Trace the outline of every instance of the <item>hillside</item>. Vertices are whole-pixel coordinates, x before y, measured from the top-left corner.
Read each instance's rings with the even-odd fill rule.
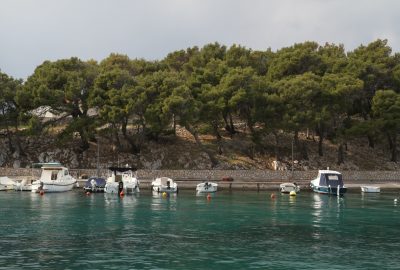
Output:
[[[11,153],[8,148],[6,138],[1,138],[0,151],[0,165],[10,167],[29,167],[31,163],[40,162],[59,161],[72,168],[96,168],[97,162],[97,150],[99,150],[99,160],[100,167],[105,168],[111,165],[128,164],[143,169],[211,169],[211,163],[206,153],[202,152],[196,143],[192,135],[183,128],[178,128],[176,136],[171,135],[162,137],[157,141],[149,141],[144,144],[139,155],[133,155],[126,151],[127,147],[122,140],[122,147],[119,151],[108,138],[103,137],[99,138],[99,149],[96,143],[91,143],[90,149],[82,154],[77,154],[76,148],[77,142],[72,142],[65,144],[61,144],[51,137],[30,137],[22,140],[21,145],[24,151]],[[219,164],[214,169],[274,169],[275,152],[278,151],[279,155],[278,169],[291,170],[292,158],[292,137],[286,134],[281,134],[278,147],[273,136],[266,137],[261,139],[261,144],[256,146],[252,143],[246,131],[242,130],[231,138],[226,134],[222,133],[223,137],[220,143],[222,154],[218,154],[218,145],[214,137],[209,135],[200,135],[202,143],[215,154]],[[300,134],[299,142],[307,147],[308,160],[300,159],[300,152],[293,146],[294,170],[311,170],[329,167],[340,170],[400,170],[400,165],[389,161],[389,153],[387,145],[379,144],[374,148],[368,147],[367,140],[349,141],[345,153],[345,162],[337,166],[338,147],[327,140],[323,144],[324,154],[321,158],[318,154],[318,146],[317,139],[312,137],[306,138],[304,134]]]

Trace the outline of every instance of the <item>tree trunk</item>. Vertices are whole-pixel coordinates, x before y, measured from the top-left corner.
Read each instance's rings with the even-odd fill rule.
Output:
[[[188,124],[184,126],[186,127],[185,128],[191,133],[200,149],[207,154],[211,162],[211,167],[214,168],[217,164],[218,166],[218,161],[214,156],[212,152],[210,151],[202,144],[197,132],[196,129],[189,124]]]
[[[9,129],[8,125],[6,125],[7,136],[8,142],[9,151],[12,153],[15,151],[15,147],[13,145],[11,131]]]
[[[375,144],[374,143],[374,139],[371,137],[373,136],[367,135],[368,142],[368,146],[371,148],[374,148]]]
[[[389,134],[387,135],[391,152],[391,161],[393,162],[397,162],[397,135],[395,134],[392,136]]]
[[[127,130],[127,118],[122,124],[121,129],[124,139],[129,143],[130,147],[130,151],[134,154],[136,154],[140,152],[140,147],[136,144],[134,139],[130,136],[128,135]]]
[[[279,141],[279,134],[276,132],[274,131],[272,132],[275,138],[274,152],[275,156],[275,160],[279,161],[280,159],[279,146],[280,142]]]
[[[339,165],[344,163],[344,144],[342,143],[340,143],[338,149],[338,157],[337,164]]]
[[[307,147],[306,142],[303,142],[301,145],[301,155],[302,159],[307,160],[309,160],[308,154],[308,150]]]
[[[323,154],[323,137],[321,134],[319,137],[318,146],[318,150],[319,156],[321,156],[322,158]]]
[[[229,117],[230,128],[231,132],[231,136],[235,134],[236,133],[235,128],[234,126],[232,117],[231,113],[228,113]]]

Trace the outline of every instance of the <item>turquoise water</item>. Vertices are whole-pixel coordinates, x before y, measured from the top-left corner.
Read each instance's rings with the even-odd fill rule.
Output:
[[[219,192],[208,201],[205,197],[186,191],[167,198],[147,192],[122,198],[101,194],[85,195],[81,192],[75,191],[67,193],[41,195],[22,192],[0,192],[1,219],[0,224],[0,269],[195,269],[400,269],[400,205],[394,204],[394,198],[399,197],[399,193],[366,194],[350,193],[341,198],[304,192],[295,197],[278,194],[274,200],[270,198],[271,192]]]

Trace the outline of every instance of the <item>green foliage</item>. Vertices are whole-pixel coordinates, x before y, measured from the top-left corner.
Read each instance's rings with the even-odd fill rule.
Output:
[[[42,62],[24,84],[0,72],[0,111],[1,125],[5,127],[22,120],[27,122],[30,135],[41,131],[43,127],[53,122],[43,122],[37,117],[28,118],[33,109],[44,106],[65,119],[68,115],[71,119],[61,134],[67,141],[77,132],[84,145],[94,136],[97,127],[107,125],[112,133],[117,144],[121,135],[131,144],[133,151],[138,151],[145,137],[155,139],[168,132],[178,124],[187,128],[199,143],[198,133],[209,132],[216,136],[218,143],[222,138],[222,127],[233,137],[236,131],[234,121],[246,124],[256,145],[261,145],[260,141],[268,133],[278,134],[282,130],[296,134],[307,129],[315,130],[319,136],[321,146],[323,138],[328,138],[333,142],[342,144],[350,137],[368,136],[375,139],[389,136],[391,145],[395,144],[396,137],[399,132],[400,54],[393,54],[386,40],[377,40],[367,45],[362,45],[347,54],[343,45],[327,44],[321,45],[309,41],[277,50],[254,51],[239,45],[225,46],[218,43],[171,52],[162,61],[147,61],[143,59],[131,59],[126,55],[113,53],[99,63],[92,60],[86,62],[74,57],[69,59]],[[96,108],[97,115],[88,116],[89,108]]]

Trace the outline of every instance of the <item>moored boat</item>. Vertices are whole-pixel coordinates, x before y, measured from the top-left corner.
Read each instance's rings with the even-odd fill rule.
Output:
[[[310,186],[313,191],[319,193],[326,194],[335,195],[339,196],[345,194],[347,190],[343,183],[342,174],[339,172],[331,170],[319,170],[318,175],[315,179],[311,181]]]
[[[361,186],[361,191],[365,193],[380,193],[380,187],[374,186]]]
[[[77,184],[77,180],[69,174],[69,170],[65,167],[58,163],[44,163],[41,168],[42,170],[40,178],[32,183],[31,191],[37,193],[42,191],[47,192],[61,192],[70,191]]]
[[[289,194],[293,191],[297,193],[300,192],[300,186],[299,186],[295,183],[282,183],[279,188],[281,193],[285,193]]]
[[[178,192],[178,186],[176,182],[170,178],[166,177],[159,177],[152,181],[152,190],[157,192],[176,193]]]
[[[32,182],[34,181],[29,181],[28,179],[24,179],[20,181],[15,183],[14,186],[14,190],[17,191],[31,191],[32,189]]]
[[[6,176],[4,177],[0,177],[0,191],[2,191],[13,190],[16,183],[15,181]]]
[[[196,186],[196,189],[197,193],[209,193],[216,192],[218,187],[218,185],[217,183],[209,182],[206,181],[206,182],[201,183]]]
[[[116,193],[120,194],[122,190],[126,194],[140,192],[139,185],[139,181],[134,173],[136,169],[129,167],[110,167],[109,170],[113,173],[107,179],[104,190],[105,193]]]
[[[83,188],[85,192],[91,192],[95,193],[104,192],[106,182],[104,178],[98,177],[90,177],[85,183],[85,184]]]

